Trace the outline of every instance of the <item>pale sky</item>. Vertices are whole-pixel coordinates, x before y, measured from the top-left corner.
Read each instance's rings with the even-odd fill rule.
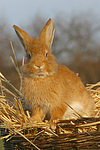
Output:
[[[67,17],[67,15],[70,15],[74,13],[78,14],[82,12],[92,12],[96,14],[96,15],[100,17],[100,0],[0,0],[0,18],[1,20],[6,18],[6,19],[10,26],[14,25],[12,24],[16,24],[18,25],[22,23],[27,25],[37,14],[45,17],[43,18],[46,18],[46,22],[50,16],[52,19],[56,19],[56,16],[60,14],[61,13]]]

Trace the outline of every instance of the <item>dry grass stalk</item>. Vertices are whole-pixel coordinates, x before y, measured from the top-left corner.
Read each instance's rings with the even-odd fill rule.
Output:
[[[22,78],[21,74],[19,70],[18,64],[15,53],[12,42],[10,40],[11,47],[14,57],[14,59],[10,56],[12,62],[19,76],[20,82],[20,90],[21,92],[22,84]]]

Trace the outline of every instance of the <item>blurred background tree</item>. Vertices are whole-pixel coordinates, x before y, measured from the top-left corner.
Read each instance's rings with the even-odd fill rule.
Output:
[[[100,30],[100,26],[99,19],[89,13],[85,13],[87,14],[81,14],[76,16],[74,15],[68,17],[58,16],[54,19],[54,27],[56,30],[55,35],[54,42],[52,46],[52,51],[55,56],[58,63],[66,65],[68,67],[76,73],[79,73],[79,76],[82,80],[84,84],[89,83],[95,83],[99,81],[100,79]],[[5,22],[0,24],[0,72],[1,72],[17,87],[19,87],[19,78],[17,73],[12,63],[11,64],[10,56],[12,56],[11,46],[10,45],[10,41],[12,41],[14,46],[14,49],[17,57],[19,68],[21,65],[21,63],[23,55],[25,54],[23,49],[16,35],[9,32],[9,28],[7,31],[7,23]],[[46,21],[43,17],[37,16],[30,23],[28,26],[19,26],[28,32],[32,37],[38,36],[40,31],[44,25]]]

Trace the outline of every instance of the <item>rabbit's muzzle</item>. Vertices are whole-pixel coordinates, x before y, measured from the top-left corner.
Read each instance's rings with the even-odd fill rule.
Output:
[[[44,67],[44,63],[42,64],[34,64],[34,68],[38,70],[42,70]]]
[[[39,77],[42,78],[46,76],[47,75],[47,71],[45,69],[45,63],[41,62],[37,61],[39,62],[34,62],[36,61],[28,63],[27,63],[21,67],[21,72],[23,77],[24,76],[35,78]]]
[[[44,62],[43,64],[34,64],[34,68],[38,71],[36,72],[39,73],[39,74],[43,72],[43,69],[45,65],[44,66]]]

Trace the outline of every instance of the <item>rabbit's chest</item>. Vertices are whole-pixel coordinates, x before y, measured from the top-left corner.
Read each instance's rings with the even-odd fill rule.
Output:
[[[42,105],[46,104],[44,105],[49,105],[57,103],[60,99],[61,87],[58,87],[60,86],[56,84],[58,83],[54,83],[54,81],[48,79],[47,81],[47,79],[45,80],[39,79],[41,80],[34,80],[28,81],[30,80],[24,80],[22,88],[22,93],[25,98],[27,101],[28,102],[32,105],[34,105],[38,103],[38,104]]]

